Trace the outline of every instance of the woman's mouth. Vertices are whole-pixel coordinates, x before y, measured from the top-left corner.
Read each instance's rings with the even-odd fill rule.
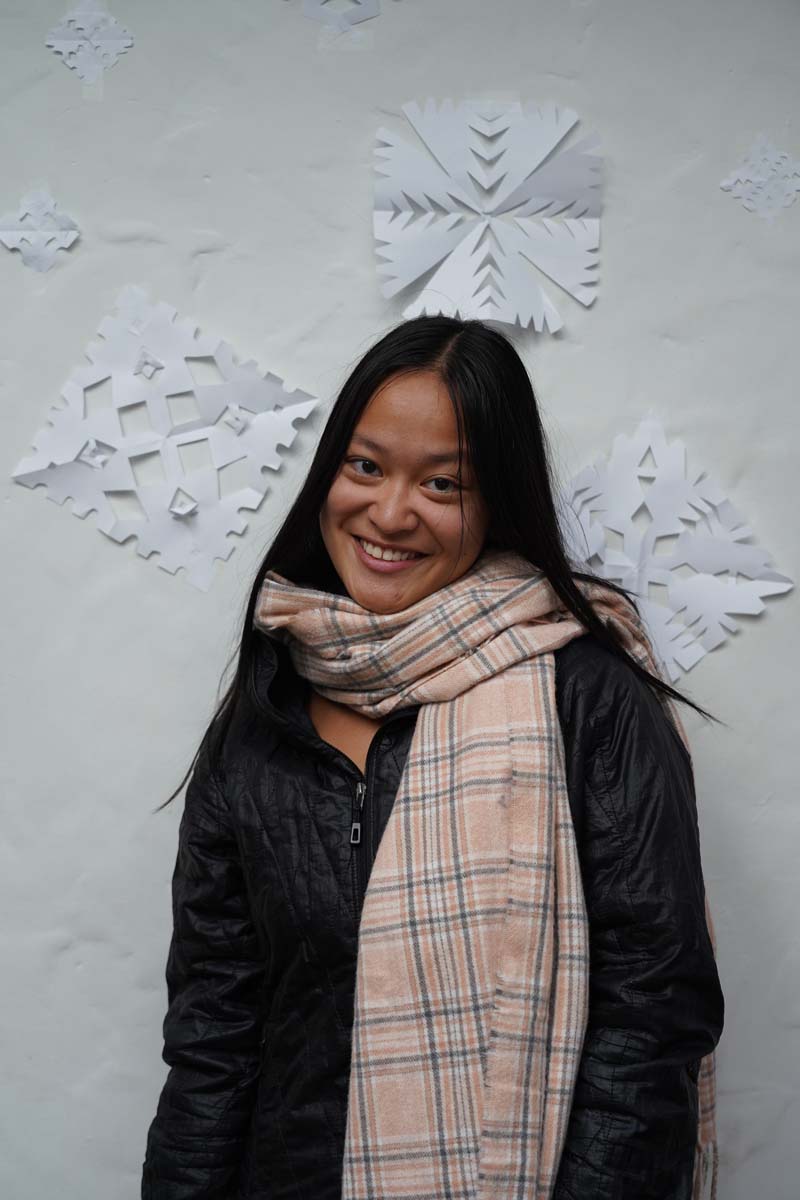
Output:
[[[423,560],[427,555],[415,553],[410,557],[405,556],[407,552],[393,552],[383,551],[378,547],[364,539],[352,534],[359,559],[371,569],[381,573],[392,573],[409,568]],[[376,554],[388,554],[389,558],[375,557]]]

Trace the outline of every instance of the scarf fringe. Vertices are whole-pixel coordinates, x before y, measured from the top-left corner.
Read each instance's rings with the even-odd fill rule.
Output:
[[[718,1145],[715,1139],[702,1146],[696,1145],[692,1200],[717,1200],[718,1166]]]

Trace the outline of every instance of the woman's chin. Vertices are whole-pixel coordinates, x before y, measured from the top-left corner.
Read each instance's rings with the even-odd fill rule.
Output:
[[[348,595],[362,607],[379,615],[386,615],[398,612],[408,607],[431,592],[434,587],[409,586],[398,577],[374,575],[371,579],[352,578],[347,581]]]

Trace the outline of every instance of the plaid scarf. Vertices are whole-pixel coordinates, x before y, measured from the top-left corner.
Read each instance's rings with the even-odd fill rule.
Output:
[[[415,701],[421,705],[402,779],[369,878],[359,927],[351,1062],[343,1169],[342,1200],[369,1200],[419,1196],[429,1200],[542,1200],[553,1195],[588,1017],[589,931],[566,783],[563,741],[556,707],[554,650],[587,631],[563,606],[543,573],[513,552],[485,551],[463,576],[396,613],[375,614],[345,596],[296,585],[274,571],[265,575],[253,623],[287,642],[295,669],[324,696],[375,719]],[[662,678],[642,624],[628,602],[608,588],[575,580],[599,616],[614,627],[638,662]],[[714,1053],[703,1059],[698,1084],[700,1113],[693,1196],[716,1195]],[[686,733],[672,701],[658,693],[688,750]]]

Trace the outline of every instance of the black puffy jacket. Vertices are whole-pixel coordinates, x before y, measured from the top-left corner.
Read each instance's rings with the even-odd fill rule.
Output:
[[[147,1138],[141,1196],[148,1200],[340,1200],[359,917],[372,863],[394,800],[419,708],[407,706],[386,719],[370,744],[365,776],[347,756],[318,736],[304,706],[308,685],[294,670],[285,645],[262,633],[258,636],[257,686],[272,719],[231,730],[220,771],[212,774],[203,751],[187,788],[173,883],[173,932],[166,969],[168,992],[163,1058],[170,1067]],[[691,763],[653,691],[589,634],[555,651],[557,704],[565,745],[567,780],[590,926],[589,1019],[554,1200],[689,1200],[697,1124],[698,1060],[717,1045],[723,1025],[723,997],[704,916],[704,894]],[[361,821],[360,842],[350,839],[355,820]]]

